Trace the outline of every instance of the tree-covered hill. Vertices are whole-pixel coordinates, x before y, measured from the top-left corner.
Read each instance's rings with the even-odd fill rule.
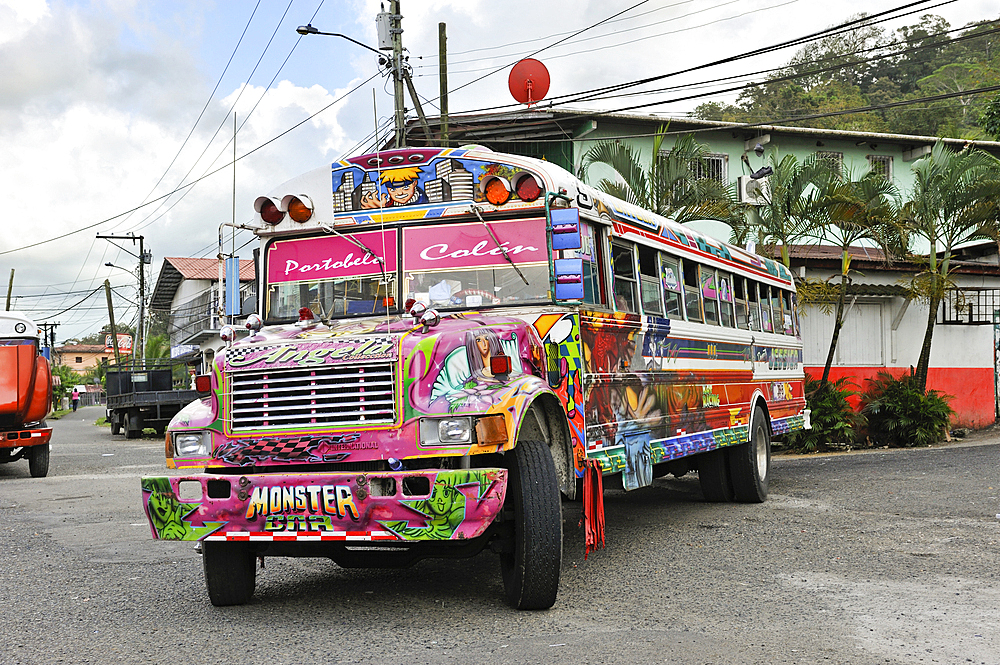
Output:
[[[694,117],[713,120],[809,126],[823,128],[963,138],[1000,140],[1000,90],[982,90],[1000,86],[1000,19],[954,29],[941,16],[923,15],[918,22],[889,33],[879,25],[862,23],[852,30],[815,41],[799,50],[784,68],[770,73],[762,83],[749,85],[741,92],[735,105],[712,102],[702,104],[695,109]]]

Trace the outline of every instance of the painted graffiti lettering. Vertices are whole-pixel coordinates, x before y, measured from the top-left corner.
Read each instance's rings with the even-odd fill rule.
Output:
[[[327,522],[332,515],[340,519],[347,517],[358,522],[360,515],[349,485],[296,485],[287,486],[255,487],[247,504],[246,519],[253,519],[257,516],[282,516],[281,523],[287,524],[289,518],[294,518],[293,523],[301,519],[309,524],[308,516],[326,516]],[[279,520],[269,520],[268,524],[277,524]],[[320,520],[314,523],[324,523]]]
[[[241,368],[260,364],[267,365],[291,365],[303,367],[316,366],[334,362],[352,361],[392,357],[394,347],[392,339],[379,338],[363,340],[346,340],[320,348],[300,348],[293,346],[278,346],[261,356],[253,357],[251,353],[227,355],[226,362],[230,368]]]
[[[304,273],[371,265],[376,267],[378,263],[375,256],[367,253],[360,257],[356,258],[352,252],[348,252],[348,254],[339,260],[329,257],[320,263],[300,265],[297,261],[290,259],[286,259],[284,273],[286,276],[294,272]]]
[[[325,515],[268,515],[265,520],[264,531],[333,531],[334,528],[330,517]]]
[[[442,243],[431,245],[420,252],[419,256],[425,260],[432,261],[450,258],[454,259],[472,256],[500,256],[504,254],[503,248],[507,250],[507,254],[514,255],[527,251],[538,252],[538,248],[528,245],[518,245],[508,248],[509,242],[505,240],[501,245],[502,249],[498,247],[483,251],[489,244],[488,240],[482,240],[471,249],[457,249],[453,251],[448,251],[451,249],[447,243]]]

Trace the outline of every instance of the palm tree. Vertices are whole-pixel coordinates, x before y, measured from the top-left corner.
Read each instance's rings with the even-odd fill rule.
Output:
[[[915,289],[929,301],[929,312],[922,345],[915,373],[920,391],[925,390],[934,328],[938,309],[954,270],[952,260],[956,245],[978,239],[1000,240],[1000,160],[974,148],[952,153],[938,140],[930,154],[917,161],[913,168],[915,179],[911,200],[904,206],[902,218],[903,228],[912,238],[926,241],[928,248],[925,270],[914,279]]]
[[[648,171],[642,164],[641,151],[632,149],[629,145],[610,141],[599,142],[584,155],[584,177],[588,174],[590,167],[597,163],[611,167],[619,177],[614,180],[602,178],[596,187],[606,193],[681,223],[705,219],[714,219],[733,225],[742,219],[743,208],[735,199],[735,192],[715,179],[703,176],[708,147],[697,143],[691,135],[678,138],[670,151],[662,153],[661,148],[666,126],[661,126],[653,140],[653,156]]]
[[[776,152],[771,152],[768,158],[772,173],[767,179],[764,191],[765,204],[756,207],[743,224],[734,227],[731,242],[742,245],[750,238],[755,238],[760,245],[772,244],[779,246],[782,263],[790,268],[789,246],[816,234],[816,229],[825,223],[826,211],[819,201],[822,188],[837,175],[837,169],[831,162],[811,156],[800,162],[792,155],[786,155],[779,160]]]
[[[845,302],[851,259],[849,248],[860,241],[867,240],[872,241],[880,247],[887,260],[900,252],[902,242],[897,223],[900,206],[900,197],[897,189],[892,182],[880,174],[868,172],[859,180],[853,180],[849,177],[831,177],[824,185],[819,196],[819,205],[825,212],[824,223],[815,229],[815,239],[838,247],[842,253],[840,281],[837,291],[833,332],[824,369],[819,385],[819,391],[827,386],[830,371],[843,323]]]

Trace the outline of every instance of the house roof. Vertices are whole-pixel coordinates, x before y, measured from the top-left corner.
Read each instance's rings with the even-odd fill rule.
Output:
[[[103,353],[106,351],[109,353],[113,352],[102,345],[79,344],[81,345],[68,345],[60,346],[55,348],[56,353],[66,354],[79,353]]]
[[[177,290],[183,280],[201,280],[218,281],[219,259],[176,257],[165,257],[150,299],[150,309],[169,310]],[[253,260],[240,259],[240,282],[252,282],[255,278],[255,266]]]
[[[838,247],[826,245],[791,245],[788,250],[792,267],[803,266],[810,268],[823,268],[840,270],[841,260],[841,251]],[[925,266],[913,261],[894,259],[889,263],[881,250],[869,247],[853,246],[849,248],[852,267],[867,270],[890,270],[911,273],[923,270]],[[978,262],[957,260],[952,259],[953,272],[965,274],[1000,275],[1000,265]],[[775,247],[771,253],[774,258],[780,257],[780,251]],[[767,250],[757,248],[762,252]]]
[[[618,122],[655,125],[669,124],[669,133],[721,130],[729,130],[747,139],[769,133],[825,138],[902,144],[910,146],[932,145],[938,140],[957,149],[969,146],[982,149],[995,155],[1000,153],[1000,142],[900,134],[827,129],[781,125],[767,125],[705,120],[687,117],[673,118],[663,115],[613,113],[579,110],[546,110],[537,108],[510,112],[462,115],[453,114],[448,117],[449,136],[452,141],[468,143],[498,144],[498,149],[508,142],[572,140],[589,132],[588,121],[600,122],[601,118]],[[413,146],[424,140],[423,128],[413,119],[406,128],[407,139]],[[427,121],[434,134],[440,131],[438,116],[428,116]]]

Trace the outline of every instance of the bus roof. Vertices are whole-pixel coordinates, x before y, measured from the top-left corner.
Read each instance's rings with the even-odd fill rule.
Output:
[[[707,235],[591,187],[555,163],[528,157],[496,152],[478,145],[455,148],[406,148],[348,158],[298,176],[257,200],[257,207],[267,197],[283,212],[293,197],[305,198],[312,207],[312,217],[302,224],[285,215],[278,224],[261,224],[256,233],[265,237],[298,234],[331,226],[345,230],[355,226],[413,221],[441,221],[454,216],[468,216],[473,205],[482,212],[530,210],[542,212],[551,193],[563,194],[552,204],[576,207],[588,219],[613,225],[620,234],[650,239],[704,256],[788,283],[793,279],[784,265]],[[485,191],[489,182],[499,179],[509,191],[509,199],[497,205],[488,202]],[[518,184],[528,174],[533,176],[543,194],[529,200],[518,196]]]

